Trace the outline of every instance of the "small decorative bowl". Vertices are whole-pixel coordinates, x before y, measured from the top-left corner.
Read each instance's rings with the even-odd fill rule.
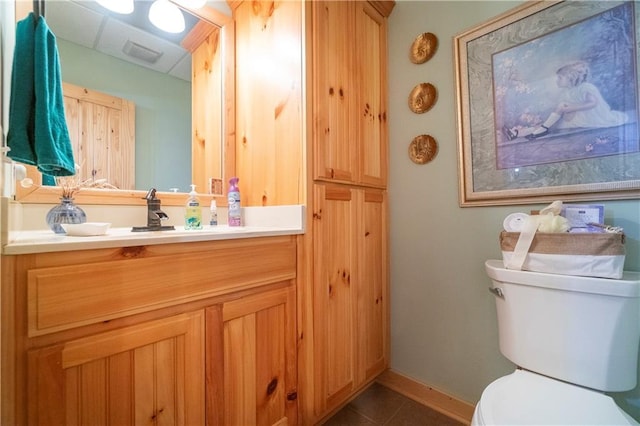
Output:
[[[61,226],[65,231],[68,236],[97,236],[106,234],[112,223],[92,222],[86,222],[79,224],[61,224]]]
[[[422,134],[414,138],[410,144],[409,149],[409,156],[412,161],[417,164],[425,164],[431,161],[436,156],[438,149],[437,141],[430,135],[426,135]]]
[[[431,109],[435,103],[437,98],[437,89],[430,83],[420,83],[414,87],[409,97],[409,107],[414,113],[421,114]]]
[[[423,33],[417,36],[410,49],[410,60],[415,64],[421,64],[427,62],[436,52],[438,45],[438,39],[433,33],[427,32],[428,33]]]

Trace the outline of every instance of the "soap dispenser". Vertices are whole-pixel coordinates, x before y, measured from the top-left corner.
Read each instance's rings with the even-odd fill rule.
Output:
[[[202,214],[200,204],[195,189],[196,185],[191,183],[191,190],[186,204],[185,219],[185,230],[197,230],[202,229]]]

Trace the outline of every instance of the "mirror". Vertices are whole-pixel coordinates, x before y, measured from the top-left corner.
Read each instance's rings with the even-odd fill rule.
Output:
[[[118,21],[109,16],[105,17],[106,10],[93,1],[67,0],[46,2],[46,20],[58,39],[63,82],[129,100],[136,104],[135,124],[135,187],[121,190],[81,190],[76,197],[78,203],[116,204],[139,204],[143,195],[151,186],[165,192],[177,187],[179,194],[163,194],[163,200],[175,198],[182,204],[191,182],[196,183],[198,192],[205,195],[210,192],[210,177],[226,182],[233,173],[233,153],[229,152],[233,145],[233,25],[226,2],[209,2],[204,8],[196,10],[180,6],[185,13],[187,28],[181,36],[168,41],[159,39],[157,33],[151,35],[129,22]],[[56,187],[36,186],[22,189],[18,184],[16,198],[22,202],[58,202],[58,192]],[[215,29],[216,49],[220,47],[222,54],[216,62],[197,58],[197,50],[211,50],[211,47],[199,48],[207,42],[206,36]],[[197,95],[204,90],[198,67],[209,67],[206,73],[219,75],[216,81],[204,83],[204,88],[210,90],[210,85],[218,85],[216,96]],[[127,61],[121,45],[128,44],[130,53],[137,57]],[[154,63],[145,63],[141,58],[155,53],[159,56]],[[91,176],[91,167],[84,167],[79,176],[85,178]],[[148,7],[150,2],[136,0],[136,8]],[[201,86],[192,92],[191,82]],[[191,51],[194,56],[193,69],[190,58]],[[146,22],[147,11],[140,14]],[[73,25],[65,24],[70,18]],[[99,24],[92,28],[91,22]],[[174,43],[182,43],[183,48]]]

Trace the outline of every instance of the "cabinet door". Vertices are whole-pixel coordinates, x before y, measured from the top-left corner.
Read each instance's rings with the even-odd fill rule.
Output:
[[[315,179],[328,179],[349,182],[353,182],[357,175],[357,126],[353,124],[358,121],[354,114],[358,94],[354,80],[355,65],[353,51],[358,49],[357,38],[353,37],[355,5],[350,2],[326,1],[328,2],[312,2],[312,59],[313,109],[315,174]]]
[[[355,388],[356,381],[355,366],[355,318],[356,298],[355,239],[356,204],[355,189],[328,184],[315,186],[316,211],[314,215],[314,250],[315,254],[314,277],[314,356],[316,360],[316,374],[321,376],[317,387],[316,406],[322,412],[342,402]]]
[[[28,408],[29,424],[55,425],[175,425],[204,423],[204,313],[199,311],[140,324],[71,341],[53,346],[31,350],[28,355]]]
[[[207,327],[217,331],[207,333],[212,342],[207,346],[213,351],[208,363],[208,382],[212,384],[210,403],[208,407],[208,424],[241,425],[295,425],[297,421],[297,391],[295,311],[295,285],[292,283],[286,287],[255,294],[224,303],[221,307],[207,308]],[[223,374],[219,371],[223,365]]]
[[[82,179],[105,179],[110,184],[120,189],[135,189],[135,104],[127,100],[67,83],[63,83],[65,110],[65,115],[72,143],[75,161],[81,168],[79,172]]]
[[[358,192],[359,200],[358,204],[360,211],[359,215],[357,236],[359,279],[357,283],[357,296],[358,300],[357,313],[357,321],[358,377],[360,383],[370,380],[386,368],[388,361],[389,290],[388,285],[387,225],[387,213],[386,192],[379,190],[367,189]]]
[[[314,273],[314,355],[316,359],[316,373],[321,376],[317,386],[318,391],[315,403],[319,413],[325,413],[342,403],[367,381],[372,379],[386,368],[388,363],[388,293],[386,192],[376,189],[359,189],[329,184],[315,186],[314,243],[315,258]]]
[[[376,187],[386,187],[387,173],[387,132],[386,113],[387,85],[386,62],[386,19],[367,2],[313,2],[311,8],[313,89],[314,157],[314,179],[356,183]]]
[[[358,153],[357,157],[359,164],[357,181],[366,185],[380,187],[386,187],[387,177],[387,127],[386,119],[387,85],[386,66],[387,68],[386,21],[368,2],[355,2],[355,37],[358,47],[353,50],[356,62],[356,80],[358,84],[358,94],[356,112],[359,126],[358,133]]]

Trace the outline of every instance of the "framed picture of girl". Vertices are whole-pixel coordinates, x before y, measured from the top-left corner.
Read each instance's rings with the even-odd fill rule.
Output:
[[[541,2],[528,3],[456,36],[454,42],[455,49],[458,117],[459,202],[461,206],[539,203],[561,199],[566,201],[640,198],[640,138],[638,109],[638,35],[636,26],[640,12],[633,1],[581,2]]]

